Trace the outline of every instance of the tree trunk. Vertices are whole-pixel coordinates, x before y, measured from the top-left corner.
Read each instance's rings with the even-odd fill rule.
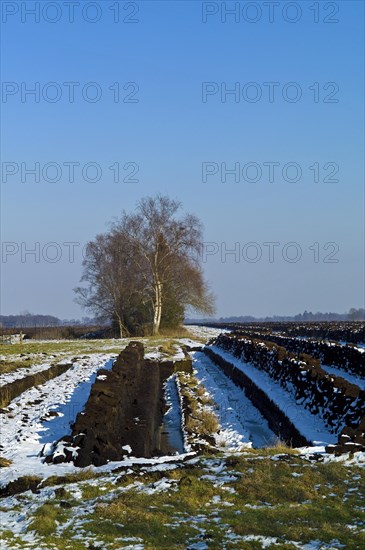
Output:
[[[155,297],[154,312],[153,327],[152,334],[155,335],[159,333],[162,311],[162,283],[158,280],[157,279],[155,286]]]
[[[118,319],[119,324],[120,338],[121,340],[123,337],[124,331],[124,327],[121,319]]]

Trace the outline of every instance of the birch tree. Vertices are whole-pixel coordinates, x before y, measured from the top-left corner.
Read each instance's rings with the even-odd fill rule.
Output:
[[[165,290],[167,286],[175,295],[182,306],[191,306],[199,311],[209,314],[214,311],[213,300],[207,289],[199,263],[202,244],[202,226],[198,218],[191,214],[178,215],[182,204],[166,196],[159,195],[141,199],[134,214],[123,213],[121,220],[114,225],[114,231],[127,235],[134,247],[136,268],[142,272],[145,280],[145,286],[151,305],[153,314],[152,327],[152,334],[158,334],[164,306]]]
[[[80,303],[89,308],[111,315],[118,320],[121,334],[126,332],[126,320],[133,317],[133,310],[139,312],[141,319],[150,319],[152,334],[158,334],[165,306],[173,300],[177,309],[184,311],[187,306],[206,314],[214,313],[213,298],[206,285],[200,265],[202,242],[202,226],[197,217],[191,214],[180,215],[181,204],[166,196],[158,195],[140,200],[134,213],[130,214],[123,212],[120,218],[113,223],[108,234],[97,237],[87,248],[82,281],[88,284],[87,288],[76,289]]]
[[[120,338],[129,335],[130,324],[129,320],[133,314],[133,305],[140,302],[143,291],[140,286],[139,274],[134,272],[133,250],[129,242],[120,234],[109,233],[97,236],[94,241],[88,243],[83,264],[84,271],[81,281],[88,286],[76,288],[77,302],[84,307],[92,311],[102,320],[108,321],[113,320],[118,324]]]

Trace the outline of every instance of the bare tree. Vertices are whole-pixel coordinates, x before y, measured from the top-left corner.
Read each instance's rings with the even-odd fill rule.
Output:
[[[114,226],[114,230],[118,231],[128,236],[135,249],[134,257],[137,267],[144,275],[146,290],[152,306],[153,314],[152,333],[156,335],[159,331],[164,303],[164,288],[168,285],[176,294],[183,305],[190,305],[200,311],[211,314],[214,310],[212,296],[208,293],[199,264],[202,241],[202,225],[196,216],[188,214],[178,217],[177,214],[182,204],[165,196],[159,195],[155,197],[148,197],[143,199],[138,203],[136,213],[128,215],[124,213],[121,220]]]
[[[118,319],[121,335],[126,331],[126,319],[131,316],[133,309],[142,314],[142,318],[150,316],[153,335],[159,332],[163,311],[166,304],[167,291],[182,308],[190,306],[207,314],[214,313],[213,300],[207,289],[199,263],[202,240],[202,227],[198,218],[190,214],[177,216],[182,204],[165,196],[158,195],[141,199],[134,214],[123,213],[120,219],[114,222],[109,233],[105,235],[99,235],[87,248],[82,281],[88,283],[89,287],[76,289],[79,303],[104,315]]]
[[[99,235],[87,245],[85,259],[83,263],[84,271],[81,281],[87,283],[88,287],[79,287],[75,289],[77,296],[77,301],[84,307],[91,310],[104,320],[115,319],[118,324],[121,338],[129,334],[127,320],[131,312],[131,305],[135,296],[140,294],[141,290],[138,285],[138,274],[133,272],[134,263],[132,259],[133,251],[129,241],[121,234],[110,233],[103,235]]]

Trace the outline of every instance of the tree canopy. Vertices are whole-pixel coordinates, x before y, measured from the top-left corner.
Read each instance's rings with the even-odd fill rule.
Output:
[[[198,218],[191,214],[180,215],[181,203],[162,195],[144,198],[139,201],[135,212],[129,213],[123,211],[121,217],[112,224],[109,232],[98,236],[87,245],[83,268],[82,282],[87,285],[75,288],[78,302],[105,320],[112,320],[118,324],[121,336],[140,333],[149,326],[153,334],[157,334],[161,327],[175,327],[182,323],[187,307],[210,316],[214,311],[214,300],[205,282],[200,263],[203,240],[202,235],[202,226]]]

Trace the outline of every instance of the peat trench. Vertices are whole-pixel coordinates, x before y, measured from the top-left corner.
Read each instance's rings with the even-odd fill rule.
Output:
[[[172,453],[176,450],[171,447],[167,435],[163,433],[163,424],[164,416],[168,408],[164,397],[166,380],[177,371],[192,372],[192,361],[185,350],[185,359],[177,361],[157,361],[144,358],[144,345],[140,342],[131,342],[119,355],[111,370],[99,369],[87,402],[83,411],[78,414],[72,428],[72,435],[66,435],[54,444],[45,458],[46,463],[72,462],[79,467],[85,467],[90,465],[101,466],[110,461],[118,461],[129,455],[148,458]],[[42,453],[46,453],[45,447]]]
[[[268,422],[269,428],[282,440],[289,445],[296,447],[300,447],[310,445],[310,443],[297,429],[294,425],[287,417],[266,394],[266,393],[257,386],[250,378],[208,347],[206,346],[202,351],[239,387],[243,389],[246,395]]]
[[[338,435],[338,444],[326,446],[326,452],[337,453],[360,451],[365,450],[365,391],[342,378],[330,375],[321,368],[319,360],[305,354],[296,355],[289,352],[284,348],[268,341],[248,340],[231,333],[221,335],[213,341],[215,345],[252,364],[257,368],[267,373],[284,388],[292,390],[296,399],[300,401],[305,400],[306,408],[314,414],[320,413],[329,430]],[[207,347],[203,351],[239,386],[245,389],[246,394],[267,420],[271,429],[285,441],[295,446],[303,446],[309,443],[299,432],[282,411],[281,412],[266,394],[240,370]]]
[[[14,399],[30,388],[41,385],[50,380],[63,374],[74,365],[72,361],[69,363],[62,363],[53,365],[46,369],[33,374],[31,374],[8,383],[0,387],[0,403],[2,408],[7,407],[13,399]]]
[[[171,437],[171,432],[166,434],[164,428],[165,414],[168,408],[165,401],[166,382],[177,371],[192,372],[192,361],[185,348],[185,359],[178,361],[162,361],[145,359],[143,343],[131,342],[119,355],[111,370],[99,369],[84,410],[77,415],[70,435],[65,435],[51,446],[45,446],[42,452],[46,463],[72,462],[79,467],[85,467],[90,465],[101,466],[110,461],[119,461],[128,455],[147,458],[174,453],[178,450]],[[236,385],[244,390],[246,395],[267,420],[270,428],[274,433],[288,444],[297,447],[305,446],[310,444],[271,399],[242,372],[226,361],[206,345],[202,350]],[[186,406],[181,413],[186,421]]]

